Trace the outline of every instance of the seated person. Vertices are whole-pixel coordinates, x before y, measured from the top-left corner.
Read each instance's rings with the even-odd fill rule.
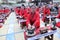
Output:
[[[21,9],[19,13],[20,19],[19,20],[23,19],[24,20],[28,19],[27,18],[28,12],[27,8],[25,8],[24,4],[23,6],[22,4]],[[26,22],[21,22],[22,28],[23,30],[26,25]]]
[[[43,7],[43,15],[45,16],[50,15],[50,10],[48,6],[46,5],[44,6]]]
[[[21,12],[19,13],[22,18],[25,19],[27,18],[27,14],[28,12],[27,8],[23,5],[21,7]]]
[[[19,12],[21,12],[21,7],[16,7],[14,10],[16,14],[16,15],[20,15]]]
[[[35,11],[35,7],[34,9],[33,7],[30,13],[29,12],[26,23],[27,28],[31,27],[35,27],[36,33],[39,32],[36,30],[39,30],[40,26],[40,19],[39,12]]]
[[[60,12],[56,18],[56,26],[60,28]]]
[[[1,12],[0,15],[0,23],[4,23],[4,20],[5,18],[2,14]]]
[[[6,18],[4,19],[7,19],[8,15],[9,17],[10,11],[7,7],[5,7],[2,9],[3,11],[2,15]]]
[[[58,14],[56,17],[56,26],[60,28],[60,7],[59,5]]]

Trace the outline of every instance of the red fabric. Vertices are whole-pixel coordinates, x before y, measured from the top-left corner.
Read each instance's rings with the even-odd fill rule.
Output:
[[[25,19],[27,17],[27,13],[28,13],[27,9],[24,9],[20,8],[22,9],[15,8],[15,10],[16,14],[24,17]]]
[[[15,8],[16,15],[17,13],[19,15],[20,10],[17,8]]]
[[[60,20],[60,14],[57,14],[59,15],[55,18],[59,18]]]
[[[37,11],[32,18],[31,12],[30,14],[28,14],[26,25],[27,23],[27,25],[33,23],[31,22],[29,21],[31,20],[35,22],[32,24],[34,24],[36,28],[40,26],[40,22],[39,13]]]
[[[59,22],[55,24],[57,25],[56,26],[60,28],[60,22]]]
[[[24,39],[27,40],[27,36],[25,31],[24,34]]]
[[[58,12],[60,15],[60,9],[59,7]]]
[[[43,12],[45,16],[47,14],[50,15],[50,9],[48,8],[43,8]]]
[[[22,16],[25,18],[27,18],[27,13],[28,13],[27,9],[22,10],[22,8],[19,13],[21,17]]]
[[[55,17],[60,19],[60,7],[58,11],[58,15],[59,16]]]
[[[27,8],[28,11],[31,11],[31,8]]]
[[[36,12],[37,10],[39,13],[40,9],[41,8],[36,8]]]
[[[45,7],[46,8],[42,8],[43,10],[43,16],[42,21],[44,21],[46,16],[46,15],[50,15],[50,11],[51,13],[50,9]]]
[[[4,10],[0,9],[0,13],[4,13]]]
[[[4,13],[9,13],[11,11],[8,9],[4,9]]]
[[[51,28],[51,24],[50,26],[47,26],[48,30],[51,30],[52,26]]]
[[[35,29],[36,35],[40,33],[40,29],[39,27],[36,31]]]
[[[45,17],[43,15],[42,21],[44,22],[45,21]]]

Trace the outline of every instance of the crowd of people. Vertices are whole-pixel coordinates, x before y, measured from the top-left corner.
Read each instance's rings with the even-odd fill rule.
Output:
[[[16,7],[14,10],[18,16],[22,17],[22,18],[27,20],[26,23],[23,24],[26,24],[27,28],[29,26],[36,26],[34,27],[39,28],[40,26],[40,17],[45,24],[47,22],[48,24],[50,20],[48,20],[50,19],[46,17],[51,16],[52,18],[51,19],[53,22],[55,18],[59,18],[58,19],[60,18],[60,5],[57,3],[53,4],[51,1],[50,4],[42,3],[41,4],[37,6],[33,4],[34,5],[25,6],[23,5],[19,7]],[[53,16],[55,17],[52,17]]]
[[[13,11],[16,13],[17,16],[19,16],[20,18],[26,19],[27,21],[26,23],[22,23],[25,24],[28,27],[28,26],[35,26],[36,28],[39,28],[40,27],[40,18],[42,18],[42,21],[45,23],[47,22],[49,23],[49,18],[47,18],[47,16],[56,16],[56,15],[59,15],[57,17],[54,18],[60,18],[60,5],[58,3],[54,3],[54,4],[51,2],[48,5],[47,3],[41,3],[40,5],[37,6],[34,3],[33,5],[28,5],[28,6],[26,6],[23,4],[21,6],[18,6],[18,7],[14,7],[15,8],[10,9],[6,7],[5,8],[2,8],[2,9],[0,8],[0,17],[5,17],[8,16]],[[2,18],[0,18],[1,20]],[[53,21],[53,18],[52,18]],[[46,19],[48,19],[46,20]],[[4,19],[4,18],[3,18]],[[2,22],[2,21],[1,22]]]
[[[18,7],[13,7],[12,9],[10,9],[6,7],[1,9],[0,9],[0,23],[4,23],[4,19],[6,19],[6,17],[8,17],[11,12],[15,12],[16,13],[16,16],[19,16],[17,17],[18,20],[23,19],[26,20],[26,22],[21,23],[23,26],[22,26],[22,30],[24,28],[24,26],[26,26],[27,30],[31,31],[31,29],[32,29],[32,31],[35,31],[36,32],[36,34],[39,33],[40,31],[39,31],[40,30],[40,24],[42,24],[40,23],[40,19],[42,19],[42,20],[45,23],[45,26],[47,26],[47,24],[49,24],[52,23],[54,25],[54,27],[57,26],[58,28],[60,28],[60,5],[58,3],[55,3],[54,4],[51,2],[48,5],[47,3],[41,3],[40,5],[37,6],[34,3],[33,5],[28,5],[28,6],[25,6],[23,3],[21,6],[18,6]],[[55,19],[58,19],[58,21],[55,20]],[[1,24],[0,24],[1,25]],[[32,28],[33,28],[33,29]],[[33,33],[33,32],[32,33]]]
[[[52,28],[54,30],[56,26],[59,28],[60,28],[60,5],[58,3],[54,4],[50,2],[50,4],[42,3],[42,4],[37,6],[33,4],[34,5],[29,6],[31,5],[27,6],[25,6],[23,5],[19,7],[16,7],[14,10],[17,16],[19,16],[18,19],[20,20],[21,17],[23,19],[27,21],[25,22],[23,22],[22,25],[23,25],[22,28],[24,28],[24,26],[25,26],[29,34],[33,34],[36,33],[36,35],[40,33],[40,30],[46,29],[44,28],[40,29],[41,27],[40,23],[41,24],[40,18],[45,24],[45,28],[46,26],[48,30],[49,29],[51,29]],[[48,23],[49,24],[53,24],[52,25],[51,25],[47,27]],[[26,39],[26,35],[25,33],[25,37]],[[53,28],[51,26],[53,25]],[[58,19],[57,21],[55,20]],[[49,28],[49,27],[50,27],[51,28]]]

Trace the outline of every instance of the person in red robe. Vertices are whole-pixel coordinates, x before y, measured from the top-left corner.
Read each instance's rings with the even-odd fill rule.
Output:
[[[29,11],[26,21],[27,19],[26,24],[26,28],[29,29],[31,28],[29,27],[35,28],[35,32],[36,34],[35,35],[39,34],[40,30],[40,19],[39,12],[34,9],[31,8],[30,13]],[[27,40],[26,32],[24,32],[24,34],[25,40]],[[33,12],[33,10],[34,10],[34,11]]]
[[[58,18],[60,20],[60,8],[59,6],[58,13],[58,14],[56,18]],[[55,24],[57,25],[56,26],[60,28],[60,21]]]
[[[43,12],[44,16],[49,15],[50,15],[50,8],[49,10],[48,6],[46,6],[43,8]]]
[[[29,29],[31,28],[29,27],[35,28],[35,30],[34,30],[37,35],[40,31],[39,32],[40,28],[40,19],[39,12],[35,9],[37,8],[32,7],[34,8],[29,8],[29,10],[26,21],[26,28]],[[26,40],[26,34],[24,32],[25,38]]]
[[[16,7],[14,10],[16,14],[16,15],[20,15],[21,9],[21,7]]]
[[[4,8],[3,10],[4,14],[3,12],[4,16],[8,17],[7,16],[10,14],[11,10],[8,8]]]
[[[40,26],[40,19],[39,12],[34,10],[34,9],[31,10],[33,11],[29,13],[27,18],[27,22],[26,23],[28,27],[31,26],[35,26],[35,27],[37,30]]]
[[[19,12],[20,19],[22,19],[26,20],[27,18],[28,12],[27,8],[23,5],[22,5]],[[26,25],[26,22],[21,22],[22,28],[23,30]]]
[[[42,20],[45,21],[45,17],[50,15],[50,11],[51,12],[47,5],[44,5],[42,9],[43,13],[43,17]]]
[[[21,9],[19,13],[22,18],[25,19],[27,18],[28,10],[28,9],[24,7],[26,6],[21,6]]]
[[[0,9],[0,13],[4,13],[4,10],[2,9]]]
[[[10,12],[9,8],[4,8],[4,13],[6,13],[6,14]]]

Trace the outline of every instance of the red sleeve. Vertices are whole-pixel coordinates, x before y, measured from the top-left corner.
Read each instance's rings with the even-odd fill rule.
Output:
[[[38,27],[40,26],[40,17],[38,11],[36,14],[36,21],[34,23],[35,26]]]
[[[16,7],[15,10],[16,14],[19,14],[18,9]]]
[[[47,14],[50,15],[50,9],[47,9]]]
[[[27,27],[30,22],[30,14],[28,14],[26,21],[27,19],[26,24],[27,25]]]
[[[56,25],[59,29],[60,27],[60,22],[56,23]]]
[[[60,18],[60,14],[57,14],[59,15],[55,18]]]
[[[35,10],[39,12],[40,11],[39,8],[35,8],[37,9]]]
[[[22,14],[22,10],[20,9],[19,15],[22,16],[24,16]]]
[[[43,8],[43,14],[45,17],[46,13],[46,8]]]
[[[4,13],[4,10],[0,10],[0,13]]]
[[[24,13],[23,17],[26,18],[27,18],[28,12],[29,11],[25,10]]]
[[[44,8],[43,11],[44,15],[48,14],[49,16],[50,14],[50,9],[48,8]]]
[[[19,15],[24,17],[25,13],[26,13],[25,10],[20,9]]]
[[[6,10],[3,12],[8,13],[11,11],[9,9],[4,9]]]

